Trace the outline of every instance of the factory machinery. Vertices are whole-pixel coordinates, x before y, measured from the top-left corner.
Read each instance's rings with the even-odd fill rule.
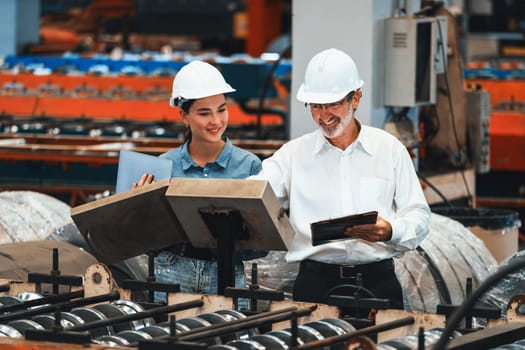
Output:
[[[119,153],[121,149],[131,149],[138,152],[155,155],[163,153],[182,144],[184,138],[152,137],[88,136],[11,133],[0,134],[0,189],[5,191],[28,190],[40,192],[52,195],[73,206],[92,200],[94,196],[106,192],[111,195],[114,191],[119,159]],[[270,156],[285,141],[273,140],[252,140],[232,139],[233,143],[252,152],[262,158]],[[161,126],[154,126],[159,130],[166,130]],[[113,125],[115,129],[120,125]]]
[[[495,319],[494,310],[474,305],[474,301],[491,285],[507,274],[514,272],[525,265],[523,261],[505,266],[493,275],[460,306],[442,305],[437,308],[445,311],[440,315],[383,309],[366,319],[353,318],[340,312],[334,306],[286,301],[280,292],[261,290],[257,284],[257,266],[252,267],[252,282],[247,289],[228,288],[223,296],[204,295],[179,292],[178,284],[171,284],[125,280],[116,287],[109,269],[102,263],[89,264],[82,276],[60,274],[59,248],[52,248],[50,273],[28,273],[26,281],[1,280],[0,311],[0,344],[3,349],[76,349],[84,348],[103,349],[115,348],[140,349],[308,349],[504,349],[525,349],[525,318],[519,310],[525,303],[523,294],[513,297],[507,309],[507,320]],[[381,300],[355,297],[362,307],[381,309]],[[486,327],[472,326],[473,315],[493,319]],[[250,298],[250,309],[238,309],[238,298]],[[465,324],[457,328],[461,319],[465,319]],[[160,295],[154,298],[154,291]]]
[[[181,293],[179,285],[156,282],[153,273],[155,251],[176,240],[187,223],[198,224],[193,218],[185,214],[177,230],[172,211],[161,203],[168,201],[177,211],[190,209],[203,199],[185,200],[182,208],[176,205],[177,190],[184,192],[185,184],[200,179],[181,179],[171,189],[160,182],[147,191],[133,190],[71,208],[55,198],[31,192],[3,192],[0,203],[3,214],[0,223],[0,238],[14,243],[0,245],[1,306],[0,315],[1,348],[73,349],[83,347],[98,348],[171,349],[184,348],[259,349],[272,348],[325,349],[431,349],[443,337],[453,337],[447,346],[456,349],[488,349],[525,339],[525,325],[522,313],[524,273],[506,281],[490,294],[496,303],[471,304],[491,286],[525,264],[517,257],[496,271],[496,263],[479,239],[463,226],[449,218],[433,215],[430,235],[418,250],[406,253],[395,262],[396,271],[406,297],[405,310],[389,310],[388,300],[378,299],[357,288],[357,293],[333,292],[327,305],[294,302],[286,295],[285,288],[272,286],[268,278],[287,280],[293,267],[284,263],[282,251],[271,251],[268,256],[246,263],[248,288],[221,288],[221,275],[217,275],[221,296]],[[257,202],[266,204],[269,213],[276,214],[267,192],[260,200],[243,201],[240,211],[252,238],[242,244],[254,243],[264,248],[269,242],[258,239],[263,231],[266,238],[275,236],[262,209],[256,210],[257,215],[245,216],[243,210],[253,212]],[[123,258],[133,269],[133,274],[124,274]],[[142,252],[140,267],[130,263]],[[285,216],[274,226],[284,228],[286,220]],[[140,216],[126,214],[136,213],[137,204],[143,209]],[[214,225],[213,232],[220,235],[222,228]],[[205,185],[193,187],[206,192]]]
[[[475,123],[474,119],[469,120],[469,127],[474,136],[472,142],[480,141],[477,147],[473,145],[474,152],[478,154],[477,166],[478,173],[476,177],[477,189],[477,206],[511,208],[518,211],[523,219],[525,211],[525,87],[523,63],[518,60],[504,62],[470,62],[465,72],[465,83],[470,92],[470,105],[482,116]]]
[[[66,55],[62,57],[14,56],[6,57],[0,77],[1,110],[5,124],[10,117],[40,119],[40,124],[45,124],[43,130],[32,130],[36,132],[89,135],[90,131],[86,124],[95,121],[111,124],[122,122],[137,122],[136,128],[141,128],[140,122],[159,123],[180,122],[178,115],[168,105],[173,77],[183,65],[194,59],[201,59],[214,64],[220,69],[228,81],[237,91],[229,95],[235,102],[230,107],[230,125],[235,128],[255,129],[259,138],[272,136],[270,130],[261,130],[266,126],[278,126],[283,139],[282,129],[286,122],[286,103],[276,103],[274,99],[270,109],[264,102],[265,98],[285,99],[291,66],[289,62],[268,62],[245,55],[226,57],[215,55],[204,55],[196,56],[180,53],[166,54],[145,53],[140,54],[121,54],[117,57],[102,55],[87,57],[76,55]],[[46,129],[51,124],[64,124],[72,120],[78,124],[84,122],[84,128],[77,129],[56,127],[54,131]],[[11,126],[23,132],[29,132],[36,126],[22,126],[12,121]],[[115,134],[121,135],[135,131],[125,129]],[[252,134],[244,137],[257,136]]]
[[[287,117],[286,93],[291,67],[289,62],[270,63],[248,57],[224,57],[216,55],[196,56],[175,53],[170,55],[144,53],[140,55],[125,55],[119,59],[104,55],[89,57],[66,55],[60,57],[14,56],[6,57],[0,76],[0,120],[1,136],[0,187],[4,190],[30,189],[55,195],[73,205],[86,202],[89,196],[114,189],[120,149],[133,149],[139,152],[157,155],[180,145],[184,139],[184,126],[178,113],[168,105],[173,77],[179,68],[192,59],[199,58],[211,62],[221,69],[228,81],[238,90],[230,95],[228,136],[234,144],[247,149],[264,158],[270,155],[284,142]],[[266,97],[273,99],[270,108]]]

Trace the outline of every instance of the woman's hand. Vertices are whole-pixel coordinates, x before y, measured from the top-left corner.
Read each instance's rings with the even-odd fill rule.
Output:
[[[132,188],[136,188],[141,187],[145,185],[153,183],[154,179],[154,175],[152,174],[143,174],[141,178],[138,183],[135,183],[135,181],[132,185]]]

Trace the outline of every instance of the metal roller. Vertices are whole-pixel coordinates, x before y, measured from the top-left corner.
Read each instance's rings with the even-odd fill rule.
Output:
[[[191,330],[187,325],[176,322],[175,327],[176,334],[178,334],[182,332],[190,331]],[[168,329],[168,333],[170,329],[170,323],[169,321],[165,321],[165,322],[158,323],[157,326]]]
[[[70,312],[78,316],[83,319],[84,323],[88,323],[102,320],[106,320],[107,318],[103,313],[98,310],[90,308],[76,308]],[[88,330],[93,338],[105,335],[109,335],[114,334],[112,327],[107,326],[103,327],[99,327]]]
[[[325,338],[333,337],[339,335],[343,335],[347,333],[340,327],[328,322],[318,320],[320,321],[311,321],[304,324],[304,325],[315,329]],[[330,346],[330,349],[335,350],[344,350],[344,342],[336,343]]]
[[[524,350],[525,348],[525,346],[517,344],[511,343],[513,344],[508,344],[496,347],[497,348],[491,348],[491,350]]]
[[[237,350],[237,348],[233,346],[224,344],[221,344],[217,345],[213,345],[208,347],[208,350]]]
[[[169,335],[170,335],[170,332],[169,327],[163,327],[159,325],[150,325],[152,326],[145,327],[140,330],[150,335],[153,338]]]
[[[59,314],[61,327],[65,329],[76,325],[83,324],[84,320],[78,316],[74,314],[67,312],[60,312]],[[50,330],[55,326],[56,318],[55,314],[43,314],[32,317],[32,320],[42,325],[45,329]]]
[[[199,317],[186,317],[188,318],[183,318],[177,321],[177,324],[181,324],[186,326],[187,327],[191,330],[204,327],[208,327],[212,324],[206,320]],[[209,345],[215,345],[222,344],[220,337],[211,337],[213,338],[209,338],[198,340],[201,342],[205,343]]]
[[[341,329],[346,333],[350,333],[356,331],[355,327],[353,325],[346,321],[342,319],[334,318],[324,318],[319,321],[327,322]]]
[[[127,314],[123,310],[116,305],[107,303],[97,304],[93,308],[103,313],[108,319],[125,316]],[[135,330],[134,326],[132,322],[126,321],[127,322],[122,322],[111,325],[115,334],[116,333],[126,330]]]
[[[413,348],[406,344],[400,341],[396,340],[391,340],[386,342],[379,344],[378,343],[377,350],[415,350],[418,348]]]
[[[207,321],[212,325],[228,323],[228,318],[225,316],[221,314],[213,312],[209,313],[199,314],[198,317]],[[221,343],[226,343],[233,340],[239,339],[239,334],[236,332],[233,333],[225,334],[221,336],[220,335]]]
[[[69,312],[60,312],[59,315],[61,319],[61,325],[65,328],[71,327],[85,323],[83,319],[77,315],[73,313]]]
[[[269,350],[284,350],[289,348],[289,345],[281,339],[280,338],[270,334],[261,334],[253,337],[250,339],[259,343]]]
[[[23,300],[18,297],[9,295],[4,295],[0,296],[0,305],[11,305],[23,303]]]
[[[212,312],[208,313],[199,314],[198,317],[207,321],[212,325],[217,324],[227,323],[229,321],[228,320],[225,316],[218,313]]]
[[[0,324],[0,337],[19,338],[23,338],[23,334],[15,328],[11,326],[3,324]]]
[[[503,345],[493,348],[490,349],[492,350],[525,350],[525,339],[522,339],[509,344]]]
[[[316,321],[311,321],[304,324],[306,326],[312,327],[320,332],[324,338],[340,335],[346,334],[346,332],[340,327],[329,322],[328,322],[320,320]]]
[[[271,335],[277,337],[290,346],[292,338],[291,332],[288,330],[274,330],[276,331],[271,331],[265,334]],[[299,337],[297,340],[297,345],[303,345],[304,343]]]
[[[23,302],[31,300],[34,300],[43,298],[43,295],[39,293],[31,292],[21,292],[15,295],[19,299]]]
[[[95,344],[113,346],[129,346],[130,342],[124,338],[114,335],[106,335],[95,338],[91,341]]]
[[[151,335],[141,330],[125,330],[116,334],[116,336],[126,339],[129,343],[135,343],[141,340],[149,340],[153,338]]]
[[[314,328],[304,325],[298,325],[297,330],[298,336],[304,344],[310,342],[324,339],[324,338],[321,333]],[[287,331],[291,332],[291,328],[286,328]]]
[[[185,326],[190,330],[191,330],[203,327],[207,327],[211,326],[211,323],[201,318],[197,317],[187,317],[177,320],[178,325],[179,323]]]
[[[44,329],[49,330],[53,328],[55,323],[55,318],[53,315],[49,314],[41,314],[43,315],[38,315],[34,316],[31,320],[36,322],[41,325]]]
[[[236,349],[239,350],[266,350],[265,346],[264,346],[258,342],[250,339],[239,339],[227,343],[227,345],[231,346]]]
[[[25,331],[28,330],[44,330],[44,327],[38,323],[34,321],[25,319],[21,319],[19,320],[14,320],[9,322],[8,325],[14,328],[18,331],[23,335],[25,335]]]
[[[230,321],[240,320],[246,318],[245,314],[236,310],[230,309],[221,309],[223,310],[218,310],[214,312],[224,316]],[[253,328],[248,330],[239,331],[237,335],[237,339],[247,339],[259,333],[257,329]]]
[[[111,302],[111,304],[115,305],[122,309],[126,314],[131,314],[140,312],[145,311],[143,307],[136,303],[131,301],[119,299]],[[140,320],[132,321],[133,327],[136,330],[140,330],[140,329],[154,324],[154,321],[150,318],[146,318]]]
[[[246,318],[246,315],[242,312],[232,309],[221,309],[214,312],[216,313],[227,316],[228,318],[237,319],[242,319]]]

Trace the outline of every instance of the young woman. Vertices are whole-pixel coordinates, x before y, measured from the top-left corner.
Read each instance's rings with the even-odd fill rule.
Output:
[[[261,160],[251,153],[233,145],[229,139],[223,136],[228,124],[228,112],[225,94],[236,91],[224,79],[220,72],[213,65],[200,61],[192,61],[178,72],[174,80],[170,105],[178,109],[188,131],[185,143],[179,147],[159,156],[173,160],[172,177],[211,178],[227,178],[242,179],[258,173],[261,169]],[[178,283],[182,292],[217,294],[217,262],[211,249],[195,248],[188,242],[178,244],[159,253],[156,259],[155,268],[156,281]],[[245,285],[245,276],[241,257],[235,257],[235,286],[242,289]],[[134,187],[142,186],[153,181],[152,175],[145,174]],[[254,258],[265,253],[253,254],[250,250],[243,258]]]

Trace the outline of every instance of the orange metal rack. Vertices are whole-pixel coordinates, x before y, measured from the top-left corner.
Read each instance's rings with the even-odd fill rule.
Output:
[[[76,118],[81,116],[109,120],[120,119],[142,121],[180,121],[178,114],[168,104],[172,81],[172,77],[89,76],[70,76],[55,74],[44,76],[28,74],[20,74],[0,73],[0,84],[3,88],[0,97],[0,113],[11,114],[17,116],[49,116],[61,118]],[[229,107],[230,125],[256,125],[258,116],[246,112],[232,100]],[[284,121],[281,115],[275,114],[263,114],[260,121],[264,125],[282,125]]]

